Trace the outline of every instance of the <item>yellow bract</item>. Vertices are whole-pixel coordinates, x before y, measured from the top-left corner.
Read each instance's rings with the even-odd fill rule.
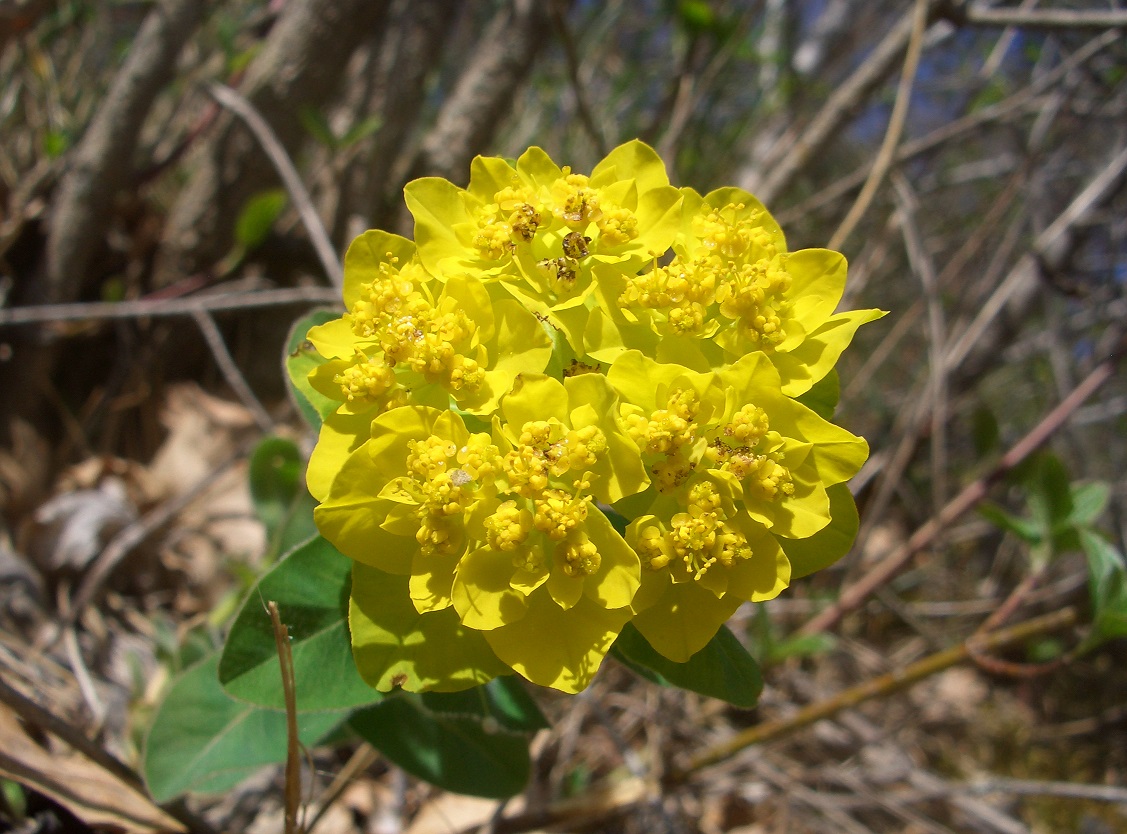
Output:
[[[319,530],[355,563],[350,614],[354,656],[364,678],[377,688],[458,690],[508,672],[572,693],[586,686],[625,623],[632,622],[660,654],[682,662],[708,643],[739,604],[772,598],[791,580],[843,555],[856,532],[856,510],[843,484],[865,462],[867,444],[794,400],[827,375],[860,324],[882,315],[879,311],[834,312],[845,285],[845,259],[828,250],[787,251],[783,232],[754,196],[730,187],[704,195],[671,186],[658,154],[637,140],[616,148],[587,174],[557,164],[535,146],[514,161],[477,157],[466,189],[433,177],[409,183],[404,192],[415,221],[415,242],[377,230],[358,237],[345,256],[344,314],[307,334],[323,359],[309,383],[338,406],[324,418],[308,474]]]

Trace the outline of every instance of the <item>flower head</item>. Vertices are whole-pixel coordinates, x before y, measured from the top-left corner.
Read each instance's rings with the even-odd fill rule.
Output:
[[[782,393],[778,373],[763,353],[752,353],[719,372],[699,373],[629,351],[613,364],[607,377],[622,399],[620,414],[651,476],[651,488],[625,502],[633,519],[626,536],[643,564],[642,588],[634,603],[637,627],[660,653],[684,661],[707,643],[741,602],[771,599],[789,584],[791,569],[781,540],[811,538],[833,522],[827,489],[853,476],[869,451],[863,440],[830,423]]]
[[[604,264],[630,273],[670,246],[680,223],[681,194],[669,184],[662,161],[652,149],[636,140],[616,148],[587,175],[556,164],[541,148],[530,148],[516,160],[515,166],[498,157],[478,157],[472,162],[469,188],[461,190],[442,178],[426,178],[409,183],[404,194],[416,221],[416,235],[424,265],[435,271],[460,271],[503,284],[514,298],[561,329],[575,348],[581,346],[587,314],[593,305],[593,268]]]
[[[460,689],[508,672],[572,693],[586,687],[624,625],[631,621],[659,654],[683,662],[707,644],[740,604],[774,598],[796,577],[828,564],[848,550],[857,529],[856,509],[844,484],[866,460],[867,444],[795,400],[830,371],[858,327],[880,311],[835,312],[845,283],[845,258],[827,250],[788,252],[782,230],[752,195],[729,187],[705,195],[672,187],[656,152],[636,140],[615,149],[586,174],[558,165],[535,146],[514,161],[478,156],[465,190],[438,178],[417,179],[404,189],[415,223],[416,242],[375,230],[356,239],[345,258],[344,315],[307,334],[324,360],[309,377],[311,386],[337,405],[324,419],[307,475],[323,536],[355,561],[350,619],[355,659],[365,679],[378,688]]]
[[[639,585],[639,560],[597,506],[643,488],[647,480],[632,446],[613,420],[613,393],[603,376],[578,377],[565,384],[541,375],[522,379],[504,400],[489,432],[471,432],[457,413],[420,406],[399,407],[378,415],[372,423],[372,437],[347,458],[315,516],[322,533],[348,556],[390,575],[406,575],[409,597],[419,614],[454,608],[460,626],[481,632],[499,659],[533,681],[571,691],[583,689],[631,612],[630,604]],[[556,638],[565,632],[574,636],[562,642]]]
[[[798,397],[829,372],[859,326],[884,314],[874,309],[834,314],[845,286],[846,262],[842,254],[817,248],[788,253],[783,233],[769,213],[751,194],[735,188],[718,189],[704,197],[684,187],[682,224],[667,264],[655,259],[636,275],[600,267],[598,274],[603,303],[589,320],[585,347],[590,356],[610,362],[627,349],[638,349],[655,358],[706,368],[719,368],[752,351],[768,354],[780,373],[785,394]]]

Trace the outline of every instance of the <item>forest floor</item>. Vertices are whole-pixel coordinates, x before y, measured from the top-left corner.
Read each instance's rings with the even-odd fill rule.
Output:
[[[653,685],[609,659],[591,687],[576,697],[530,688],[553,727],[533,739],[533,777],[525,794],[505,803],[444,793],[406,775],[355,744],[310,752],[304,779],[307,817],[319,834],[362,832],[437,834],[477,830],[539,830],[553,817],[557,830],[767,834],[771,832],[1074,832],[1106,834],[1127,830],[1127,792],[1119,787],[1127,770],[1127,670],[1120,642],[1070,664],[1010,669],[1005,662],[1053,652],[1054,634],[1000,656],[939,663],[911,686],[892,685],[807,726],[795,717],[804,706],[832,703],[841,693],[891,672],[900,673],[965,638],[1004,598],[1011,567],[1000,563],[986,581],[966,580],[967,549],[956,541],[920,557],[889,594],[845,618],[833,635],[788,639],[843,579],[839,569],[800,582],[771,604],[741,609],[730,625],[763,664],[766,684],[758,708],[742,711],[715,700]],[[262,434],[251,411],[188,382],[166,386],[155,413],[163,440],[147,462],[97,454],[57,474],[49,472],[50,449],[29,425],[0,457],[8,508],[22,508],[0,553],[0,669],[5,688],[29,698],[58,722],[135,767],[147,725],[173,673],[221,639],[222,627],[261,568],[267,541],[247,487],[246,450]],[[23,822],[9,827],[20,832],[79,831],[107,823],[132,832],[160,830],[160,812],[127,784],[72,751],[48,725],[15,721],[11,696],[0,707],[4,771],[24,766]],[[220,797],[194,797],[187,805],[215,830],[257,832],[282,830],[282,770],[275,766]],[[1084,605],[1087,568],[1080,557],[1061,561],[1030,596],[1022,617]],[[754,726],[775,726],[771,735],[672,785],[667,776],[691,757]],[[889,525],[871,536],[861,564],[903,541],[904,531]],[[276,432],[309,444],[281,402]],[[70,610],[91,575],[105,572],[89,605]],[[971,522],[963,537],[981,534],[982,522]]]

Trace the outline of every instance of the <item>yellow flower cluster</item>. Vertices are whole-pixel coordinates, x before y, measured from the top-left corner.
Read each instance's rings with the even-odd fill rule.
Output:
[[[345,314],[307,334],[323,359],[309,384],[339,405],[324,421],[307,476],[321,533],[355,562],[349,621],[358,669],[377,688],[457,690],[513,670],[536,683],[575,693],[587,685],[625,623],[632,622],[658,653],[683,662],[707,644],[740,604],[775,597],[791,580],[843,555],[856,531],[855,509],[844,485],[868,456],[865,441],[832,424],[796,400],[829,373],[860,325],[881,315],[873,310],[835,313],[847,272],[841,254],[820,250],[787,251],[782,231],[754,196],[730,187],[704,195],[671,186],[658,154],[638,140],[615,149],[587,175],[557,165],[538,147],[515,160],[477,157],[465,190],[437,177],[415,180],[404,191],[415,220],[414,241],[374,230],[355,240],[345,259]]]

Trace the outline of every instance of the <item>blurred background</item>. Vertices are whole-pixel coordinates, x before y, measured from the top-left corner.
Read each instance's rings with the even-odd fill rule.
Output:
[[[767,686],[754,713],[650,685],[610,662],[588,694],[570,700],[537,694],[556,727],[538,738],[530,803],[590,798],[583,830],[740,832],[871,831],[1110,832],[1127,830],[1127,645],[1113,639],[1082,655],[1071,651],[1084,635],[1065,632],[929,676],[923,682],[731,758],[720,769],[656,798],[594,796],[623,773],[653,777],[677,756],[960,642],[1002,608],[997,624],[1073,607],[1091,622],[1098,570],[1071,530],[1094,530],[1122,553],[1127,527],[1127,385],[1107,359],[1122,353],[1127,287],[1127,10],[1119,0],[991,2],[875,0],[386,0],[0,0],[0,677],[130,762],[167,678],[215,642],[241,594],[276,553],[248,481],[249,450],[268,433],[307,451],[312,441],[286,396],[279,365],[293,320],[336,299],[334,258],[368,227],[411,233],[401,189],[412,178],[439,174],[464,186],[474,154],[516,156],[531,144],[583,172],[619,142],[640,137],[663,155],[675,186],[740,186],[759,196],[783,226],[791,249],[831,246],[848,255],[851,275],[842,308],[882,307],[891,315],[863,328],[840,364],[839,422],[870,440],[872,459],[853,484],[863,524],[851,556],[732,623],[764,668]],[[377,761],[356,775],[317,831],[460,831],[489,820],[497,805],[445,796]],[[275,772],[195,808],[219,829],[271,830],[280,808]],[[3,783],[32,805],[0,817],[27,832],[67,814],[26,776]],[[899,568],[821,629],[801,626],[893,556]],[[1043,450],[1004,474],[1006,451],[1033,429],[1048,438]],[[944,513],[945,505],[975,483],[986,488],[982,511]],[[345,759],[332,751],[317,759],[315,785],[329,784]]]

